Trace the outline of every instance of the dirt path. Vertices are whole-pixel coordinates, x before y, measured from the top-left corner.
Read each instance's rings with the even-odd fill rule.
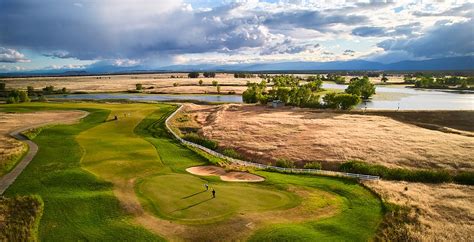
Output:
[[[29,148],[27,153],[22,159],[11,171],[0,178],[0,194],[1,196],[16,179],[22,172],[31,161],[37,153],[39,148],[36,144],[22,135],[21,132],[31,129],[52,124],[61,124],[62,122],[60,119],[55,121],[45,122],[43,123],[32,125],[15,130],[9,133],[11,134],[9,135],[27,144]],[[87,116],[89,113],[85,111],[79,111],[84,113],[75,120],[79,120]],[[62,120],[67,123],[71,120]]]

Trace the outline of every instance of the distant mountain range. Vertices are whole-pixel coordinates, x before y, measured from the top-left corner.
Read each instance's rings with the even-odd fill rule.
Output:
[[[336,71],[367,71],[411,71],[424,70],[428,71],[441,70],[474,70],[474,56],[467,56],[463,57],[456,57],[414,61],[404,61],[387,64],[377,62],[362,60],[339,61],[321,62],[287,62],[267,63],[245,64],[223,65],[211,65],[207,64],[193,65],[174,65],[164,67],[157,69],[163,71],[204,71],[208,70],[219,71],[247,71],[251,72],[262,71]]]
[[[108,66],[91,66],[87,68],[79,70],[70,69],[54,70],[41,70],[17,73],[6,73],[0,74],[0,76],[17,76],[40,75],[79,75],[102,74],[136,73],[155,72],[180,72],[197,71],[238,72],[288,72],[333,71],[454,71],[463,71],[470,70],[474,71],[474,56],[466,56],[462,57],[455,57],[413,61],[403,61],[387,64],[372,61],[360,60],[320,62],[284,62],[262,63],[219,65],[208,64],[186,65],[173,65],[150,69],[139,66],[126,67]]]

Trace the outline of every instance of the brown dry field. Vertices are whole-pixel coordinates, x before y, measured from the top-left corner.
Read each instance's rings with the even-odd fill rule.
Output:
[[[212,81],[218,81],[221,86],[221,94],[235,93],[240,94],[247,89],[245,86],[248,81],[253,82],[259,82],[263,79],[257,78],[234,78],[233,74],[217,73],[215,78],[206,78],[201,75],[199,78],[188,78],[186,73],[163,73],[159,74],[144,74],[122,75],[96,76],[47,77],[6,78],[0,80],[6,83],[7,88],[24,89],[26,90],[27,86],[32,86],[38,90],[51,85],[58,89],[65,87],[72,92],[86,92],[90,93],[105,92],[122,92],[136,89],[136,84],[139,83],[143,85],[144,93],[194,94],[213,94],[217,93],[216,87],[212,86]],[[403,81],[403,77],[399,76],[389,76],[389,82],[396,83]],[[380,78],[369,78],[373,83],[380,83]],[[199,80],[203,80],[203,86],[198,85]],[[347,82],[353,76],[346,76]],[[303,74],[298,76],[305,77],[310,75],[303,75]],[[172,75],[178,78],[171,78]],[[178,86],[173,85],[178,82]]]
[[[84,115],[84,111],[41,111],[43,112],[20,113],[4,113],[0,112],[0,165],[11,157],[20,154],[26,150],[26,146],[21,142],[13,138],[8,134],[11,132],[26,127],[44,124],[73,123],[80,117]]]
[[[278,159],[289,159],[301,164],[308,161],[320,161],[325,169],[333,169],[342,162],[353,159],[361,160],[374,164],[378,164],[395,168],[413,168],[463,170],[474,171],[474,141],[473,132],[463,131],[463,135],[432,130],[383,116],[365,114],[354,112],[337,112],[312,110],[286,107],[277,109],[262,106],[248,105],[224,105],[214,106],[186,104],[184,111],[173,120],[174,125],[181,126],[183,131],[197,130],[207,138],[218,141],[221,146],[232,148],[242,154],[248,159],[263,163],[273,162]]]
[[[412,183],[396,181],[381,181],[375,181],[365,182],[366,185],[374,190],[381,195],[384,200],[396,204],[413,208],[411,212],[420,225],[406,224],[409,236],[416,241],[474,241],[474,187],[470,186],[453,184],[432,184]]]

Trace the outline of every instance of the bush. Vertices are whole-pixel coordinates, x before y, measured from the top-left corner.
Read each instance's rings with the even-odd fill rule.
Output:
[[[19,96],[17,97],[19,97],[19,101],[22,102],[29,102],[31,101],[29,97],[27,92],[25,91],[18,91]]]
[[[454,182],[459,184],[474,185],[474,172],[461,172],[453,177],[453,180]]]
[[[212,81],[212,85],[214,86],[218,86],[218,81],[214,81],[216,80]]]
[[[176,87],[180,85],[176,82],[174,83],[173,84],[174,87]]]
[[[232,158],[238,159],[242,159],[242,156],[237,152],[233,149],[229,148],[227,148],[222,151],[223,156],[224,155]]]
[[[27,86],[27,91],[29,96],[31,96],[35,95],[35,91],[33,86]]]
[[[139,90],[137,91],[142,90],[143,86],[142,88],[142,84],[138,83],[136,85],[136,90]]]
[[[305,169],[320,169],[318,170],[322,169],[321,163],[319,162],[308,162],[310,163],[306,163],[304,166]]]
[[[212,150],[216,150],[218,146],[218,143],[214,141],[202,137],[195,133],[191,133],[184,135],[182,138],[186,140],[194,143],[203,146]]]
[[[353,94],[341,93],[336,93],[332,92],[327,94],[323,97],[323,101],[324,101],[326,107],[336,109],[341,109],[346,110],[351,109],[355,106],[361,102],[361,100],[359,96]]]
[[[284,159],[278,159],[275,164],[277,167],[290,168],[295,168],[295,164],[290,160]]]
[[[6,103],[9,104],[14,104],[19,102],[18,99],[17,99],[14,97],[9,97],[6,99]]]
[[[47,102],[48,101],[46,97],[47,96],[41,95],[38,97],[38,101],[43,102]]]
[[[199,80],[198,84],[201,86],[203,85],[203,80]]]
[[[200,74],[197,72],[192,72],[188,74],[188,77],[191,78],[198,78]]]
[[[6,83],[2,82],[0,82],[0,91],[5,91],[6,87]]]

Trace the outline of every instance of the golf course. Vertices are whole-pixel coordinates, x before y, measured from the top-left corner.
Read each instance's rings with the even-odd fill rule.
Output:
[[[200,176],[186,172],[189,167],[216,165],[222,161],[180,144],[168,132],[165,126],[165,119],[176,110],[177,106],[172,104],[70,102],[9,104],[0,106],[0,112],[11,112],[20,113],[59,110],[82,110],[90,114],[75,124],[47,126],[32,140],[39,146],[39,151],[31,162],[4,194],[7,198],[22,195],[37,195],[44,201],[44,210],[38,226],[38,241],[115,241],[119,240],[140,241],[228,241],[232,240],[269,241],[369,241],[375,236],[384,215],[384,205],[379,197],[352,179],[308,175],[284,174],[260,170],[247,171],[265,179],[261,182],[229,182],[221,180],[218,176]],[[210,191],[215,190],[215,198]]]

